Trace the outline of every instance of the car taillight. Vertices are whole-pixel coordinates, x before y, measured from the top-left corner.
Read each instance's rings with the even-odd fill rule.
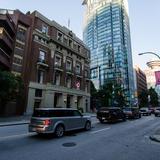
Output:
[[[50,125],[51,124],[51,120],[45,120],[44,123],[44,125]]]

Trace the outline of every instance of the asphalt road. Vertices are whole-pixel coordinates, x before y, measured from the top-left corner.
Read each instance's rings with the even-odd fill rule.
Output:
[[[111,124],[101,124],[94,119],[93,120],[94,122],[92,130],[87,132],[80,131],[66,134],[64,137],[59,139],[51,137],[48,138],[44,137],[40,137],[35,134],[29,134],[27,131],[27,125],[10,126],[6,127],[0,127],[0,160],[105,160],[159,160],[160,154],[160,143],[157,143],[150,140],[149,137],[160,125],[160,117],[148,116],[150,117],[142,117],[141,119],[122,122]],[[67,143],[74,145],[69,147],[63,146]]]

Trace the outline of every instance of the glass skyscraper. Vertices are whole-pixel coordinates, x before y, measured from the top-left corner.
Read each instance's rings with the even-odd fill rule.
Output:
[[[109,82],[113,82],[120,85],[123,90],[123,92],[129,104],[133,103],[134,99],[134,83],[133,72],[132,55],[131,46],[130,31],[128,9],[128,4],[127,0],[84,0],[82,4],[86,6],[86,9],[84,19],[84,23],[83,38],[85,43],[87,44],[91,51],[91,78],[97,89],[105,83]]]

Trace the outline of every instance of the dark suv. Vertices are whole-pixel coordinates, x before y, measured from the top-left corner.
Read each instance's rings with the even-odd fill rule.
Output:
[[[160,116],[160,108],[155,108],[155,112],[154,110],[155,117],[156,117]]]
[[[123,111],[124,110],[119,109],[121,108],[115,107],[109,107],[111,108],[105,107],[100,108],[97,112],[97,120],[98,118],[100,122],[103,123],[105,121],[109,121],[113,122],[114,121],[121,120],[125,121],[126,120],[126,116]]]
[[[126,118],[130,119],[141,118],[141,113],[139,109],[140,108],[134,107],[127,107],[123,109],[124,114],[125,112]]]

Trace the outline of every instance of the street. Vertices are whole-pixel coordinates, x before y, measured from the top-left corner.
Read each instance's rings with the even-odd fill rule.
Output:
[[[157,143],[150,140],[149,137],[155,130],[156,128],[160,126],[160,118],[152,116],[145,116],[140,119],[134,120],[128,120],[125,122],[120,122],[112,124],[104,123],[106,124],[100,124],[96,118],[92,118],[93,124],[92,130],[87,132],[79,131],[71,133],[67,133],[64,137],[59,139],[52,137],[40,137],[33,133],[28,133],[27,129],[27,125],[9,126],[4,127],[0,127],[0,160],[51,160],[102,160],[106,159],[111,160],[158,160],[160,156],[160,143]]]

